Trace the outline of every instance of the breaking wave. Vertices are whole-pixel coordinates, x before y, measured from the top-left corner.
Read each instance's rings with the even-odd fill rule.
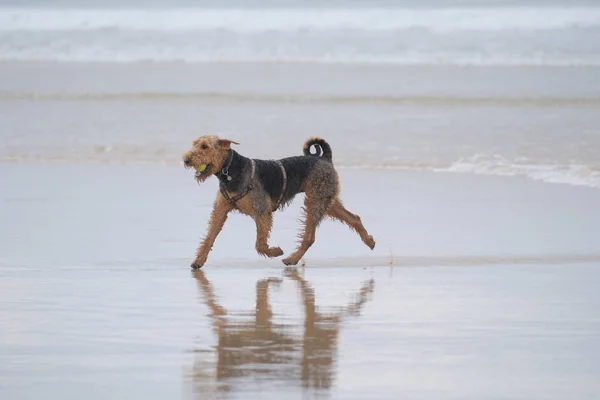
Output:
[[[469,158],[459,160],[444,168],[436,168],[435,170],[439,172],[456,172],[504,176],[522,176],[535,180],[550,183],[557,183],[600,188],[600,165],[596,166],[582,165],[552,165],[520,164],[507,159],[499,155],[490,156],[482,155],[476,155]]]
[[[27,60],[73,62],[138,62],[143,61],[166,62],[178,61],[189,62],[285,62],[510,65],[600,65],[600,7],[545,7],[541,8],[512,6],[477,8],[358,8],[334,9],[321,8],[159,9],[50,9],[26,8],[0,9],[0,60]]]
[[[600,26],[600,11],[594,7],[556,7],[552,8],[524,7],[504,7],[500,8],[470,8],[412,9],[383,8],[315,9],[306,8],[298,9],[273,8],[247,9],[190,9],[186,8],[154,9],[0,9],[0,31],[57,31],[124,30],[183,31],[202,30],[206,31],[223,30],[246,33],[261,32],[352,30],[373,31],[393,31],[409,29],[420,29],[436,32],[448,32],[473,30],[490,31],[572,29],[592,28]]]

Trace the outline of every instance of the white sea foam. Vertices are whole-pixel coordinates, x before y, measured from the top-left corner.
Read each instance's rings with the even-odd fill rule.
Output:
[[[472,157],[458,160],[448,167],[442,168],[436,168],[435,171],[442,172],[457,172],[504,176],[521,176],[540,181],[551,183],[557,183],[600,188],[600,166],[578,165],[553,165],[549,164],[543,165],[519,163],[508,159],[500,155],[488,156],[479,154]]]
[[[380,8],[368,9],[84,9],[61,10],[45,9],[0,9],[0,31],[52,31],[109,29],[171,31],[208,30],[226,30],[234,32],[254,32],[316,30],[362,30],[366,31],[399,30],[418,28],[435,32],[444,32],[472,30],[490,31],[569,29],[593,28],[600,26],[600,8],[590,7],[562,7],[548,8],[521,7],[515,8],[395,9]]]
[[[268,9],[63,9],[59,10],[30,8],[0,9],[0,60],[89,61],[117,62],[162,61],[208,62],[213,61],[278,61],[421,64],[534,65],[600,65],[600,7],[503,7],[499,8],[404,8],[294,9],[290,8]]]

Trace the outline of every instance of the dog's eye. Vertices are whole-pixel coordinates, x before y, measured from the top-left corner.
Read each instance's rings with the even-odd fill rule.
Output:
[[[205,144],[202,144],[201,148],[203,149],[207,149],[209,147]]]

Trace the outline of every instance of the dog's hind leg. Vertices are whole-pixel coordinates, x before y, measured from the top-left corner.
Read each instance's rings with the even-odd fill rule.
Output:
[[[301,242],[295,252],[283,260],[284,264],[289,265],[295,265],[312,245],[315,240],[315,233],[317,228],[325,216],[339,192],[339,179],[331,163],[327,161],[321,161],[312,167],[311,171],[304,184],[304,191],[305,195],[304,208],[305,217],[303,222],[304,226],[303,232],[300,236]]]
[[[328,207],[331,202],[331,199],[314,199],[308,192],[304,204],[304,208],[305,218],[303,222],[304,224],[304,230],[300,236],[301,242],[296,251],[282,261],[287,265],[296,265],[298,262],[315,241],[315,237],[316,229],[323,219]]]
[[[333,218],[338,220],[346,224],[351,228],[358,233],[361,239],[369,248],[374,249],[375,245],[375,241],[373,237],[369,235],[367,231],[363,225],[361,219],[358,215],[352,213],[345,208],[340,200],[336,199],[328,211],[328,215]]]
[[[271,212],[263,214],[254,217],[256,224],[257,233],[256,242],[255,246],[258,254],[271,258],[280,256],[284,253],[280,247],[269,247],[268,241],[272,227],[273,221],[273,216]]]

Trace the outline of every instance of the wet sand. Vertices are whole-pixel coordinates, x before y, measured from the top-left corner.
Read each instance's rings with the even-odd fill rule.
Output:
[[[216,188],[214,180],[198,187],[182,167],[0,163],[0,332],[0,397],[4,399],[55,398],[295,398],[414,398],[593,399],[600,393],[600,331],[598,281],[599,276],[600,192],[591,188],[536,183],[525,179],[425,172],[341,170],[342,196],[348,208],[361,215],[367,228],[378,241],[372,252],[347,228],[327,220],[317,232],[317,242],[305,257],[305,267],[286,269],[279,259],[266,261],[255,254],[253,221],[236,214],[229,219],[202,273],[189,271],[189,262],[204,230]],[[276,217],[272,241],[288,252],[293,249],[301,200]]]

